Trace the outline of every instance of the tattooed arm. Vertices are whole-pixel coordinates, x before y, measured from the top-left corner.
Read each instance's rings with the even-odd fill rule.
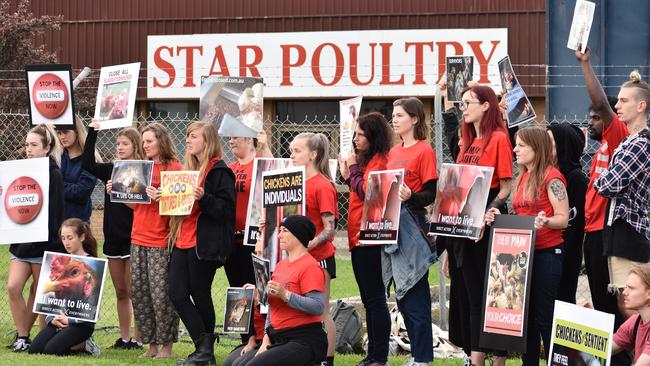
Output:
[[[536,226],[541,227],[546,227],[557,230],[565,229],[568,225],[569,211],[569,206],[566,188],[563,182],[559,179],[554,179],[547,185],[547,191],[549,199],[554,211],[554,215],[550,217],[547,217],[545,212],[540,212],[536,219]]]
[[[323,229],[321,233],[309,242],[308,249],[311,249],[326,242],[332,238],[333,238],[336,233],[335,221],[335,217],[332,213],[326,212],[321,215],[322,220],[323,224]]]

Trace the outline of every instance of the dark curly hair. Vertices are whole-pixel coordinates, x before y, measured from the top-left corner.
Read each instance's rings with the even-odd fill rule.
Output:
[[[366,138],[369,142],[368,148],[365,152],[357,151],[357,159],[360,166],[365,167],[370,160],[377,154],[386,156],[390,150],[392,143],[392,131],[385,117],[381,113],[375,112],[370,112],[359,117],[357,121],[358,126],[363,132]]]

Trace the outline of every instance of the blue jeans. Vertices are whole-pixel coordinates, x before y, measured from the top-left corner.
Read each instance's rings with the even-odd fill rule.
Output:
[[[560,253],[556,253],[552,248],[540,251],[535,251],[533,261],[531,287],[529,305],[526,347],[527,352],[522,357],[523,361],[523,365],[533,365],[538,366],[540,358],[540,337],[543,342],[547,357],[550,345],[554,307],[562,274],[563,262],[563,256],[560,249]],[[562,248],[561,244],[555,248]]]
[[[415,362],[431,362],[433,359],[433,343],[432,334],[431,301],[430,290],[428,280],[428,270],[417,283],[411,287],[401,299],[397,300],[398,307],[403,317],[409,338],[411,347],[411,353],[414,358]]]
[[[352,266],[359,289],[360,296],[366,312],[366,322],[368,338],[368,359],[381,362],[387,362],[389,340],[391,323],[386,298],[386,289],[383,282],[381,271],[377,269],[381,267],[381,254],[382,246],[373,246],[369,247],[357,247],[351,251]]]

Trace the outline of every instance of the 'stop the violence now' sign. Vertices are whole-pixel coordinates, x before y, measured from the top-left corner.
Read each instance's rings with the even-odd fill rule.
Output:
[[[149,98],[198,98],[201,78],[206,75],[263,77],[265,98],[372,96],[417,96],[432,95],[431,86],[438,82],[445,72],[445,61],[447,56],[461,55],[474,56],[475,63],[473,79],[482,84],[489,84],[500,88],[497,61],[508,55],[507,28],[484,29],[430,29],[362,31],[276,33],[177,35],[148,36],[147,92]]]

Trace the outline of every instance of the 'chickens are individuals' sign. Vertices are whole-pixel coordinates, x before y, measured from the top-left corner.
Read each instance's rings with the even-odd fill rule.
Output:
[[[97,322],[105,277],[107,260],[93,257],[85,257],[67,254],[50,252],[46,251],[44,255],[34,304],[33,312],[49,315],[58,315],[65,314],[68,318],[91,322]]]

